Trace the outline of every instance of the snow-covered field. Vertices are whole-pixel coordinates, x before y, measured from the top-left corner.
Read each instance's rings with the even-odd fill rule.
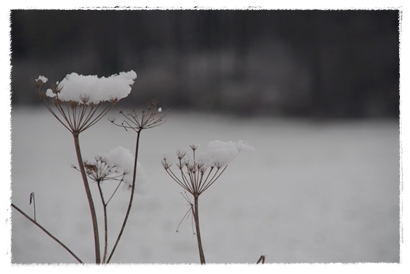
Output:
[[[238,117],[170,111],[163,126],[143,131],[139,159],[150,182],[151,192],[144,196],[136,195],[133,210],[122,239],[112,260],[113,263],[198,263],[197,246],[190,219],[184,220],[176,234],[177,227],[189,206],[180,193],[182,189],[167,175],[160,162],[164,155],[176,160],[175,150],[188,149],[190,144],[201,144],[203,148],[211,140],[233,141],[244,140],[256,148],[255,154],[241,153],[216,183],[199,198],[202,240],[207,263],[255,263],[261,255],[266,255],[266,263],[399,262],[400,237],[399,174],[399,122],[395,120],[373,120],[324,122],[304,120]],[[66,244],[85,262],[94,262],[94,247],[89,209],[79,172],[70,167],[76,160],[71,134],[44,108],[24,108],[14,107],[12,113],[12,201],[32,217],[33,209],[29,204],[29,193],[35,192],[38,222]],[[13,209],[12,214],[12,263],[76,263],[75,259],[39,229]],[[106,118],[80,135],[83,157],[90,160],[100,153],[104,154],[120,145],[134,152],[135,134],[111,125]],[[109,227],[110,249],[118,232],[127,204],[129,192],[121,188],[110,203],[108,215],[111,221]],[[96,185],[91,185],[99,216],[100,229],[103,221]],[[121,117],[113,110],[108,116]],[[104,186],[113,189],[108,181]]]

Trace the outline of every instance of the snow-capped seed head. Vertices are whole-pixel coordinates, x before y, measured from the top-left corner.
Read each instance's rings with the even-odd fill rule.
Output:
[[[58,85],[58,96],[61,101],[76,101],[83,104],[97,104],[106,101],[118,100],[127,97],[137,76],[135,72],[132,70],[128,72],[121,72],[117,75],[113,75],[108,77],[103,77],[99,78],[94,75],[80,75],[74,72],[66,76]],[[50,97],[55,97],[57,93],[47,90],[46,95]]]
[[[45,84],[48,80],[49,79],[44,76],[41,76],[41,75],[35,80],[37,87],[43,86],[41,85]]]
[[[160,106],[157,111],[160,113],[162,112],[162,108]]]
[[[46,83],[48,80],[49,79],[44,76],[41,75],[36,79],[42,81],[44,83]]]

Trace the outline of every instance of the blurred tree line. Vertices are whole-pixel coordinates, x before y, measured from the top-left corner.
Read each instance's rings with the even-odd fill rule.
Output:
[[[103,76],[107,76],[121,71],[136,70],[138,77],[129,99],[123,101],[124,106],[141,106],[156,97],[165,108],[189,108],[198,110],[234,112],[240,114],[269,114],[324,117],[399,117],[399,10],[348,10],[342,11],[286,10],[123,10],[119,11],[75,10],[12,10],[11,15],[12,85],[12,105],[39,103],[32,81],[40,75],[45,75],[52,81],[62,80],[66,74],[73,72]]]

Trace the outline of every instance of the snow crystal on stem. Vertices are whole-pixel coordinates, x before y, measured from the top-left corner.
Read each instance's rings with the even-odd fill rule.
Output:
[[[124,182],[130,186],[132,186],[133,173],[134,161],[134,157],[129,150],[120,146],[111,150],[108,154],[104,155],[104,157],[109,165],[114,166],[126,173],[124,177]],[[139,194],[144,194],[148,193],[148,180],[146,176],[142,165],[137,161],[137,167],[136,182],[135,191]]]
[[[117,75],[113,75],[108,77],[103,77],[99,78],[94,75],[80,75],[74,72],[68,75],[58,84],[57,89],[59,91],[57,96],[51,89],[46,90],[46,95],[50,97],[58,96],[61,101],[74,101],[76,102],[90,104],[90,103],[97,104],[104,101],[119,100],[128,96],[136,78],[137,74],[132,70],[128,72],[121,72]],[[43,76],[39,76],[39,80],[48,79]]]

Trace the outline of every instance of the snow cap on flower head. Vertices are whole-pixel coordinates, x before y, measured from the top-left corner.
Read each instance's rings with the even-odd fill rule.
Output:
[[[84,99],[87,99],[86,103],[88,104],[92,103],[97,104],[104,101],[119,100],[128,96],[131,91],[132,86],[137,76],[138,75],[132,70],[128,72],[120,72],[119,74],[106,77],[99,78],[95,75],[80,75],[74,72],[67,75],[62,81],[58,83],[57,90],[59,91],[57,96],[51,89],[46,90],[46,95],[50,97],[54,97],[58,96],[58,99],[62,101],[72,101],[81,103],[85,103]],[[48,80],[43,76],[39,76],[38,80]]]
[[[197,157],[198,161],[202,161],[204,163],[208,166],[216,166],[220,167],[225,166],[230,164],[234,159],[241,151],[248,152],[253,152],[256,150],[252,146],[241,140],[236,142],[230,141],[226,142],[218,140],[210,141],[207,146],[204,152],[200,153]]]

